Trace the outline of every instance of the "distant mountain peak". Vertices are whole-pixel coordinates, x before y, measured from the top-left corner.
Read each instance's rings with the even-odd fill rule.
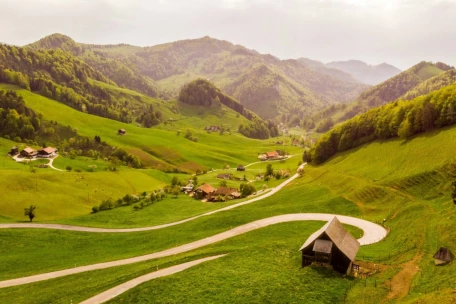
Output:
[[[367,84],[376,85],[400,73],[401,70],[391,65],[386,63],[382,63],[378,65],[370,65],[360,60],[353,59],[346,61],[336,61],[328,63],[324,66],[331,68],[338,69],[350,74],[355,78],[362,82]]]

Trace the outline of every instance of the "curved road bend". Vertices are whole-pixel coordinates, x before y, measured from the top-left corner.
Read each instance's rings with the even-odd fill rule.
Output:
[[[308,213],[299,213],[297,214],[286,214],[258,220],[209,237],[186,244],[154,253],[136,257],[84,266],[57,271],[4,281],[0,281],[0,288],[2,288],[36,282],[64,276],[95,270],[130,264],[174,255],[186,252],[212,244],[244,233],[275,224],[296,221],[328,221],[333,219],[334,214]],[[358,240],[361,245],[366,245],[375,243],[381,240],[386,236],[387,232],[383,227],[368,221],[343,215],[337,215],[338,219],[343,223],[358,227],[364,231],[363,236]]]

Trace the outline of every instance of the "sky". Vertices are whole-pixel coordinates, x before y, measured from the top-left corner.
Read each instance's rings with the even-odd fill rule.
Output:
[[[142,46],[149,46],[179,40],[208,36],[240,44],[263,53],[269,53],[282,59],[305,57],[325,62],[354,59],[362,60],[370,64],[388,63],[405,69],[421,61],[440,61],[456,66],[456,0],[142,0],[0,0],[3,15],[0,19],[0,42],[18,45],[24,45],[56,32],[67,35],[79,42],[98,44],[110,44],[125,43]]]

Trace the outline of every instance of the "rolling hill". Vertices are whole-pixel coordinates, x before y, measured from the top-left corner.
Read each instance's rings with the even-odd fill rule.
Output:
[[[84,60],[89,65],[101,71],[120,86],[124,86],[132,89],[139,90],[138,85],[134,86],[124,81],[124,77],[117,78],[119,69],[124,71],[126,76],[128,71],[138,74],[149,84],[157,83],[164,93],[160,96],[177,96],[180,89],[187,83],[198,78],[206,78],[235,98],[252,111],[257,111],[263,101],[266,105],[258,114],[264,118],[273,118],[282,113],[290,113],[289,100],[300,102],[305,94],[304,102],[298,104],[302,112],[308,113],[332,104],[351,101],[368,87],[355,81],[350,77],[336,77],[330,73],[323,73],[307,67],[296,60],[281,60],[271,55],[264,55],[242,46],[208,37],[190,40],[184,40],[145,48],[126,45],[89,45],[74,42],[71,38],[58,34],[54,34],[29,45],[32,49],[52,49],[56,48],[68,51]],[[251,75],[257,75],[262,64],[266,67],[264,78],[264,82],[270,81],[270,73],[277,74],[280,82],[284,88],[280,93],[271,92],[269,88],[252,89],[255,85]]]
[[[363,113],[372,108],[380,106],[404,97],[404,99],[410,99],[432,91],[453,83],[454,75],[453,68],[440,62],[436,63],[426,62],[423,61],[403,72],[364,92],[353,102],[349,104],[335,105],[329,107],[322,111],[315,113],[313,117],[315,124],[320,125],[321,131],[326,131],[333,125],[351,118],[358,114]],[[325,125],[324,129],[321,125]]]

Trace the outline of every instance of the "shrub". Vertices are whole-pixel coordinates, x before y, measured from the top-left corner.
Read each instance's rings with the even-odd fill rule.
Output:
[[[66,170],[69,171],[73,170],[72,169],[72,167],[68,165],[67,167],[66,165]]]

